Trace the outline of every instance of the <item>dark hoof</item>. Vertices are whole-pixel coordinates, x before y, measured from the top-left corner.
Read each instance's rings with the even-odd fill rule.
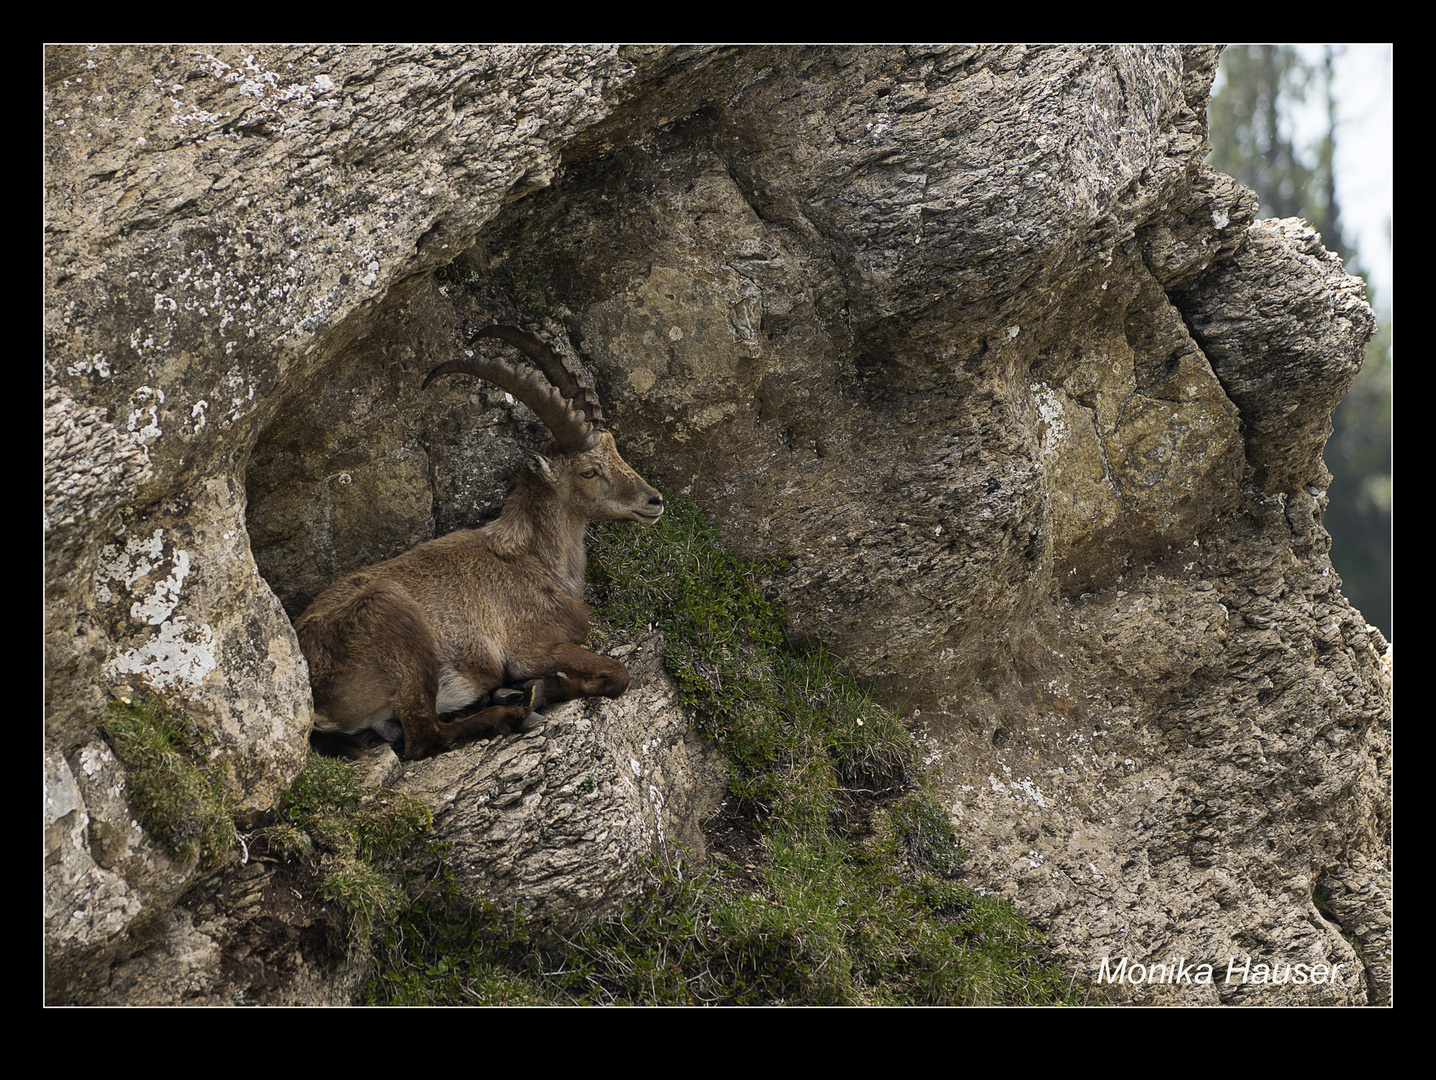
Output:
[[[520,706],[528,708],[532,712],[538,712],[547,702],[543,678],[529,680],[520,686],[499,688],[492,693],[492,704],[496,706]]]
[[[545,683],[543,678],[529,680],[524,685],[525,690],[529,693],[527,704],[532,711],[537,712],[549,703],[545,691]]]

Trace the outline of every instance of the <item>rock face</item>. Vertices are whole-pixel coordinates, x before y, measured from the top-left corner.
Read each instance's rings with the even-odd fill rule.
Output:
[[[51,1000],[96,1000],[115,960],[197,928],[170,913],[199,871],[170,862],[125,812],[124,775],[95,728],[107,695],[152,687],[183,703],[224,763],[242,825],[269,809],[301,765],[309,716],[307,674],[288,621],[337,575],[493,513],[541,427],[492,387],[418,390],[423,374],[483,322],[520,322],[589,365],[630,464],[699,500],[743,553],[787,562],[773,580],[797,637],[816,637],[900,707],[929,745],[977,881],[1036,914],[1081,982],[1095,982],[1100,963],[1221,965],[1212,984],[1135,980],[1093,986],[1094,1000],[1175,1002],[1381,1002],[1389,992],[1389,696],[1380,638],[1346,602],[1325,553],[1323,443],[1373,324],[1359,287],[1300,222],[1256,222],[1253,196],[1201,164],[1215,48],[889,47],[402,48],[54,48],[47,54],[46,471],[47,938]],[[571,759],[609,726],[577,707],[552,733],[437,758],[407,782],[438,803],[467,792],[455,834],[517,837],[502,854],[471,859],[476,895],[511,886],[539,908],[558,895],[521,804],[579,808]],[[688,758],[655,669],[634,686],[666,748],[654,797],[594,798],[634,851],[658,837],[653,809]],[[1223,982],[1228,958],[1271,964],[1341,964],[1330,982]],[[621,876],[565,879],[575,915],[625,894]],[[551,851],[593,854],[566,828]],[[521,791],[501,814],[481,792]],[[594,751],[622,763],[624,735]]]
[[[677,691],[662,668],[660,642],[651,636],[610,650],[629,666],[635,687],[618,700],[592,699],[555,708],[541,727],[523,737],[499,739],[482,755],[451,753],[417,763],[407,763],[392,786],[434,808],[436,824],[424,840],[452,844],[448,863],[469,899],[510,908],[521,904],[528,917],[572,926],[609,913],[636,894],[641,881],[638,856],[679,846],[702,856],[705,841],[696,824],[714,815],[727,784],[726,760],[690,731],[686,716],[676,707]],[[434,859],[425,851],[413,853],[412,866],[428,870]]]

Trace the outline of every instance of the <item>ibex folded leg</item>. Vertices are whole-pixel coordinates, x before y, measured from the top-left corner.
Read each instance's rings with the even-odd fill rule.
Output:
[[[530,710],[522,706],[492,706],[466,716],[440,725],[440,735],[451,745],[488,738],[521,730],[528,721]]]
[[[557,703],[581,697],[597,696],[620,697],[627,689],[630,679],[628,669],[619,661],[593,653],[575,644],[562,644],[553,649],[552,660],[555,670],[554,674],[542,677],[542,695],[545,703]]]

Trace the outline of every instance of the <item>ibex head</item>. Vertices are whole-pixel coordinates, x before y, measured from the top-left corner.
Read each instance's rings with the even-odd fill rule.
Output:
[[[519,349],[535,363],[539,370],[523,370],[504,361],[473,357],[449,361],[434,368],[424,380],[424,387],[443,374],[468,374],[478,376],[508,391],[535,412],[554,436],[552,444],[531,455],[534,473],[553,488],[569,511],[588,520],[655,522],[664,511],[662,495],[644,481],[620,456],[611,434],[605,430],[603,414],[594,391],[565,358],[537,338],[512,326],[490,325],[470,336],[470,345],[485,337],[498,338]]]

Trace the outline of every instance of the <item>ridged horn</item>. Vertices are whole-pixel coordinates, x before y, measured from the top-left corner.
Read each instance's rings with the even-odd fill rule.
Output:
[[[444,374],[468,374],[487,380],[512,394],[530,408],[546,425],[563,451],[571,453],[590,449],[599,442],[603,414],[592,393],[560,356],[536,338],[514,327],[496,325],[483,328],[469,338],[471,344],[483,337],[496,337],[518,348],[536,362],[543,371],[520,369],[504,361],[473,357],[451,360],[436,367],[425,378],[423,387],[427,388],[433,380]]]
[[[605,422],[596,393],[579,372],[575,371],[569,360],[540,339],[515,327],[503,325],[491,325],[481,329],[470,338],[470,345],[482,337],[498,338],[517,348],[537,364],[560,393],[585,415],[590,422],[601,428]]]

